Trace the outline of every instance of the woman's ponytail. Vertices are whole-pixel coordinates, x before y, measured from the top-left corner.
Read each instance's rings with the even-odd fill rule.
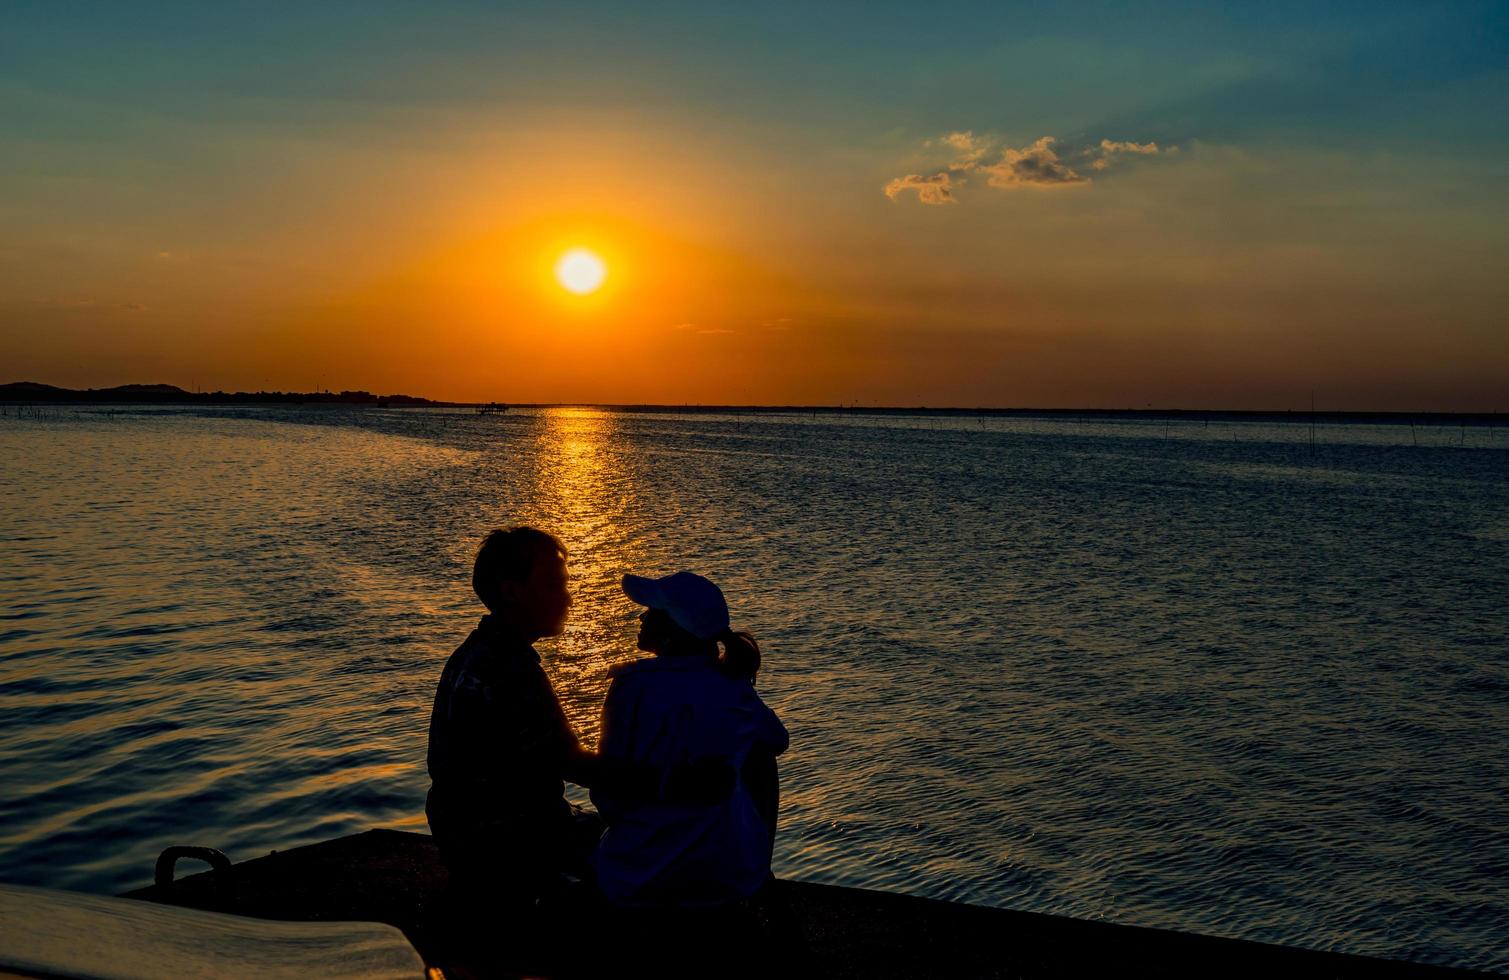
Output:
[[[725,648],[719,660],[719,666],[724,674],[735,679],[753,682],[761,664],[760,650],[753,636],[747,632],[729,630],[725,631],[719,638]]]

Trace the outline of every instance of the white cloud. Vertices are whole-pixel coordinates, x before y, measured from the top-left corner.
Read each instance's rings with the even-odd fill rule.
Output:
[[[971,170],[990,149],[989,143],[976,138],[972,131],[957,131],[948,134],[938,140],[939,144],[952,148],[957,153],[957,159],[949,165],[949,169],[955,171]]]
[[[1113,157],[1117,154],[1156,155],[1161,152],[1156,142],[1138,143],[1130,141],[1114,141],[1107,139],[1102,139],[1098,147],[1090,152],[1099,154],[1090,165],[1094,170],[1104,170],[1111,166]]]
[[[1099,143],[1060,150],[1055,137],[1045,135],[1020,148],[1003,144],[999,140],[967,131],[956,131],[922,142],[925,148],[949,151],[951,158],[943,164],[944,169],[930,175],[910,174],[889,181],[883,191],[892,201],[907,191],[916,191],[919,203],[934,205],[957,203],[955,189],[968,183],[972,175],[984,175],[986,185],[1000,189],[1069,187],[1091,183],[1090,170],[1101,174],[1112,167],[1117,157],[1134,156],[1150,157],[1177,152],[1177,147],[1161,147],[1155,142],[1118,141],[1102,138]]]
[[[884,188],[884,192],[892,201],[907,190],[916,190],[920,204],[939,205],[954,203],[951,187],[951,178],[949,172],[940,172],[929,176],[913,174],[891,180]]]
[[[1019,149],[1005,147],[999,162],[978,168],[987,175],[987,184],[994,187],[1005,188],[1024,186],[1051,187],[1087,183],[1090,179],[1083,176],[1061,160],[1052,147],[1055,138],[1043,135],[1029,146]]]

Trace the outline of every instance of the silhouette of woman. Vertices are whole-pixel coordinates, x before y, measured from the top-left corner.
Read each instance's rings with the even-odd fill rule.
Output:
[[[711,756],[728,760],[737,774],[732,791],[717,803],[685,804],[615,798],[611,792],[594,790],[591,798],[608,825],[592,858],[600,889],[611,902],[627,905],[714,905],[752,895],[769,877],[778,801],[775,759],[790,742],[784,726],[753,689],[761,655],[750,634],[730,631],[727,606],[718,586],[697,574],[682,572],[660,579],[626,575],[622,587],[631,600],[647,607],[640,617],[639,648],[655,655],[615,667],[603,711],[600,753],[666,772]]]

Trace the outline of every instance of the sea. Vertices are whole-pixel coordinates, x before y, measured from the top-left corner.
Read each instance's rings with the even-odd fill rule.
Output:
[[[442,663],[480,617],[468,579],[475,546],[490,528],[526,523],[553,531],[568,546],[575,603],[565,634],[539,647],[573,726],[592,745],[610,666],[635,657],[636,608],[619,591],[620,576],[694,570],[716,580],[765,655],[758,690],[790,728],[775,865],[780,876],[1024,910],[1504,972],[1509,961],[1509,427],[844,412],[638,412],[566,407],[505,412],[339,407],[79,407],[5,409],[0,434],[0,880],[112,894],[149,883],[155,855],[169,844],[213,845],[238,860],[377,827],[423,831],[427,716]]]

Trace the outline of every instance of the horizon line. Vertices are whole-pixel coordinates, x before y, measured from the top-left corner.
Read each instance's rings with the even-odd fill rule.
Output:
[[[303,404],[292,400],[307,399],[326,406],[367,407],[372,403],[402,399],[408,402],[385,406],[389,408],[477,408],[490,405],[532,409],[581,408],[631,412],[721,412],[885,414],[955,414],[1041,416],[1072,416],[1225,417],[1299,417],[1318,420],[1367,419],[1404,422],[1421,418],[1495,421],[1504,414],[1499,410],[1318,409],[1314,408],[1260,409],[1157,407],[1093,407],[862,405],[858,402],[830,404],[750,404],[598,402],[586,401],[545,402],[453,401],[399,393],[382,394],[364,389],[323,390],[308,392],[276,390],[195,392],[176,385],[131,383],[101,388],[74,389],[32,381],[0,382],[0,403],[25,404],[37,399],[8,399],[6,389],[34,385],[51,393],[42,400],[54,403],[98,404],[102,403],[159,404],[217,402],[223,404],[244,397],[253,403]],[[341,395],[364,396],[371,401],[338,401]],[[108,395],[114,397],[74,400],[68,395]]]

